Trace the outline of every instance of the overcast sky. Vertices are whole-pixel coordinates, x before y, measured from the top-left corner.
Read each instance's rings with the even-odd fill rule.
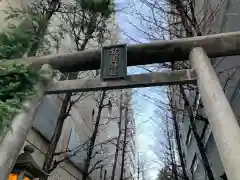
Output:
[[[157,96],[154,92],[154,88],[143,88],[139,89],[133,90],[133,101],[134,117],[136,122],[137,128],[137,144],[139,152],[143,153],[147,159],[151,161],[155,161],[157,157],[156,156],[151,148],[159,145],[154,142],[154,136],[157,128],[153,126],[151,120],[154,115],[156,107],[153,103],[149,102],[148,98],[144,98],[144,95],[148,95],[157,97]],[[138,11],[139,9],[147,15],[149,11],[146,7],[142,5],[140,0],[115,0],[117,5],[117,9],[125,8],[121,12],[117,13],[116,19],[120,29],[121,33],[121,39],[122,37],[126,43],[130,44],[134,44],[138,42],[148,42],[136,28],[131,25],[131,23],[139,27],[141,26],[141,21],[132,13],[134,10],[132,4],[130,3],[134,1],[137,7]],[[149,175],[152,180],[156,179],[157,172],[160,167],[157,164],[157,167],[151,163],[154,166],[149,168]],[[134,67],[132,68],[128,68],[128,74],[132,74],[147,73],[142,69]],[[164,99],[165,94],[163,93],[161,97],[158,97]]]

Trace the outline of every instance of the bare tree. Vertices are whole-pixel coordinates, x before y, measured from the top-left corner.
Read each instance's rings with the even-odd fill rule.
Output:
[[[175,88],[168,88],[170,89],[174,92],[170,92],[171,94],[169,96],[169,104],[171,109],[172,123],[173,121],[174,131],[175,136],[178,152],[178,153],[181,165],[182,171],[182,172],[184,179],[188,180],[189,178],[187,174],[187,172],[185,162],[185,157],[183,155],[183,151],[181,145],[180,129],[179,125],[177,121],[177,113],[178,112],[174,111],[174,107],[175,108],[179,109],[178,105],[175,101],[177,100],[173,97],[175,96],[175,91],[174,93]]]
[[[119,113],[120,115],[118,123],[118,135],[116,145],[116,149],[114,157],[113,167],[112,171],[111,180],[114,180],[115,179],[115,175],[116,169],[118,158],[120,147],[120,143],[122,132],[122,115],[123,109],[122,98],[123,94],[122,96],[122,91],[121,89],[120,96],[120,100],[119,109],[120,113]]]
[[[60,30],[68,34],[75,43],[75,50],[80,51],[84,50],[87,46],[90,41],[96,41],[98,43],[102,44],[104,40],[104,34],[107,30],[106,23],[107,20],[111,15],[113,11],[113,4],[105,1],[101,4],[103,9],[93,9],[96,8],[84,3],[82,4],[78,4],[78,1],[74,1],[72,4],[67,4],[61,9],[66,13],[62,13],[61,18],[63,22],[59,27]],[[43,168],[44,171],[48,172],[51,168],[56,147],[58,143],[61,134],[64,121],[70,114],[72,106],[78,101],[80,100],[80,96],[76,97],[78,94],[67,93],[63,97],[57,122],[54,133],[51,139],[47,153],[46,152]],[[85,169],[86,174],[84,174],[83,179],[87,179],[86,178],[89,172],[90,161],[92,156],[93,146],[95,142],[97,131],[97,125],[96,126],[96,132],[92,136],[90,142],[90,147],[88,151],[84,171]],[[101,98],[102,101],[100,101],[98,114],[100,113],[96,121],[96,125],[100,120],[100,116],[103,106],[102,102],[106,94],[104,92]],[[79,77],[79,72],[70,73],[64,75],[69,79],[75,79]],[[97,72],[92,74],[96,75],[95,76],[99,74]],[[76,96],[72,98],[73,94]]]
[[[62,4],[60,0],[42,0],[44,1],[39,1],[31,3],[29,3],[19,8],[13,8],[11,3],[9,3],[9,7],[8,9],[3,12],[5,12],[7,16],[5,20],[9,22],[9,26],[10,30],[14,29],[18,31],[22,29],[28,36],[27,37],[27,42],[24,42],[24,47],[26,46],[25,52],[24,56],[35,56],[39,51],[40,53],[41,54],[50,53],[49,50],[43,48],[48,44],[45,36],[48,32],[48,29],[49,23],[51,19],[56,12],[60,10],[61,4]],[[10,20],[15,20],[16,22],[20,22],[19,24],[15,25],[15,23]]]
[[[36,56],[40,51],[40,55],[42,53],[41,50],[46,44],[47,38],[44,37],[48,34],[49,34],[48,30],[50,21],[51,21],[53,16],[58,12],[62,11],[62,7],[63,3],[61,0],[44,0],[42,1],[38,1],[30,3],[27,4],[20,8],[12,8],[11,4],[9,4],[9,9],[5,11],[8,15],[6,20],[13,19],[17,19],[19,23],[20,22],[21,22],[19,26],[16,26],[16,28],[23,26],[28,30],[26,31],[32,31],[29,37],[28,48],[27,53],[26,51],[25,56]]]
[[[135,15],[140,22],[137,24],[129,20],[129,22],[146,40],[169,39],[185,37],[200,36],[204,34],[212,33],[209,27],[213,21],[222,5],[223,1],[219,2],[219,4],[211,8],[211,2],[207,0],[199,10],[197,10],[193,0],[187,1],[176,0],[168,1],[163,1],[141,0],[142,6],[135,4],[135,8],[131,15]],[[203,107],[197,87],[194,85],[187,85],[189,86],[176,87],[174,92],[176,96],[181,101],[172,101],[172,97],[170,100],[169,106],[155,98],[147,96],[152,103],[156,104],[156,106],[172,112],[172,119],[175,130],[175,136],[180,163],[182,167],[182,172],[185,179],[188,179],[181,146],[180,130],[179,122],[176,122],[178,114],[182,114],[183,111],[188,113],[191,130],[195,137],[203,160],[203,164],[209,179],[214,179],[210,164],[207,158],[205,149],[200,135],[198,134],[196,126],[196,120],[205,122],[204,128],[207,126],[208,122],[206,118],[202,116],[200,112]],[[186,62],[177,62],[173,64],[160,64],[148,67],[140,67],[150,71],[157,71],[166,67],[173,70],[192,68],[187,60]],[[224,80],[223,85],[224,91],[231,80],[232,81],[239,71],[239,67],[235,65],[229,68],[233,70],[225,69],[218,73],[220,78]],[[222,59],[219,60],[213,59],[212,64],[216,69],[222,61]],[[191,98],[189,95],[185,96],[187,91],[187,94],[194,94],[194,104],[189,103]],[[132,41],[139,42],[130,35],[125,33]],[[222,72],[226,73],[226,78],[221,78]],[[147,7],[148,10],[142,10],[141,7]],[[178,105],[183,101],[185,106]],[[210,9],[212,10],[206,12],[206,8]],[[176,52],[176,60],[177,58],[178,51]],[[202,17],[197,16],[202,13]],[[201,110],[197,110],[199,106]]]
[[[127,139],[128,123],[128,109],[129,108],[125,107],[125,111],[124,126],[124,136],[123,143],[122,152],[121,159],[122,157],[121,164],[121,169],[120,176],[120,180],[123,180],[124,179],[124,175],[125,159],[126,149],[127,143]]]
[[[143,154],[138,152],[137,157],[137,163],[136,161],[137,168],[136,166],[137,174],[137,180],[146,180],[150,177],[148,177],[148,172],[150,168],[150,163],[144,154],[143,152]]]
[[[123,106],[124,112],[124,118],[123,120],[124,126],[122,130],[123,132],[122,148],[121,155],[121,160],[120,175],[119,179],[122,180],[126,178],[124,173],[127,162],[127,156],[126,158],[127,153],[130,153],[129,149],[130,145],[131,144],[129,144],[134,135],[134,134],[130,133],[132,132],[131,130],[136,127],[132,127],[133,124],[132,123],[133,120],[130,113],[132,104],[131,105],[130,99],[132,94],[127,91],[125,91],[124,96],[124,103],[123,101],[124,107]]]
[[[86,180],[90,173],[91,174],[94,170],[94,169],[99,162],[95,163],[89,170],[91,161],[94,156],[93,157],[93,152],[96,139],[98,132],[101,117],[101,113],[105,105],[104,104],[104,100],[106,96],[106,92],[104,90],[100,96],[100,101],[98,107],[97,118],[96,116],[95,126],[92,135],[90,139],[90,145],[88,149],[87,148],[87,153],[86,157],[84,161],[84,173],[82,177],[82,180]]]
[[[48,27],[49,23],[55,12],[56,12],[61,8],[61,4],[62,4],[61,0],[53,0],[47,1],[43,0],[45,1],[40,1],[36,3],[33,4],[31,9],[33,13],[35,10],[35,14],[37,11],[39,16],[38,25],[36,29],[34,38],[32,39],[32,43],[28,52],[28,56],[35,56],[39,48],[43,42],[44,37]]]
[[[170,114],[166,113],[164,114],[160,111],[156,111],[156,120],[155,118],[154,123],[156,126],[156,130],[162,132],[156,132],[155,138],[157,143],[161,144],[161,148],[155,149],[154,151],[157,156],[164,166],[169,166],[170,169],[172,174],[171,173],[171,178],[177,180],[182,176],[181,174],[183,173],[179,172],[178,165],[177,160],[176,162],[177,151],[175,147],[175,143],[174,128]],[[160,122],[159,118],[165,119],[163,120],[165,121]],[[162,126],[165,125],[165,127]]]
[[[171,171],[168,165],[165,166],[161,169],[159,171],[157,176],[157,180],[171,180]]]

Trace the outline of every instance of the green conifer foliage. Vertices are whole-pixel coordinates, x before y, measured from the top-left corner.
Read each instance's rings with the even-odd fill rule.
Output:
[[[9,25],[8,31],[0,33],[0,58],[2,62],[0,60],[0,136],[11,126],[11,121],[16,114],[23,108],[22,103],[26,98],[35,94],[35,85],[39,81],[41,77],[39,71],[29,69],[27,65],[19,64],[8,64],[3,62],[9,59],[22,58],[28,50],[31,39],[32,31],[28,28],[21,26],[16,27],[13,25]]]
[[[35,94],[36,90],[34,85],[39,81],[41,77],[37,71],[32,69],[28,69],[27,65],[20,64],[16,64],[6,65],[6,64],[0,66],[0,134],[1,134],[11,125],[11,121],[16,114],[17,113],[22,109],[22,103],[26,98],[27,97],[32,96]]]

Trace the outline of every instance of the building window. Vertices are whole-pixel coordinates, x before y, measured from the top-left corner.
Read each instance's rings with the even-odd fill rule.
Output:
[[[56,127],[57,119],[59,112],[59,111],[55,102],[50,98],[52,96],[45,96],[41,104],[38,106],[36,114],[33,121],[34,121],[33,124],[34,129],[36,129],[46,140],[50,141],[53,135],[55,127]]]
[[[186,140],[186,145],[189,145],[190,141],[191,141],[192,133],[191,127],[189,126],[187,135]]]
[[[100,168],[100,179],[102,179],[103,169],[103,165],[101,165]]]
[[[70,159],[74,164],[78,164],[80,165],[84,164],[84,160],[86,157],[86,151],[84,143],[86,139],[84,136],[83,132],[81,135],[81,137],[76,131],[75,126],[73,126],[71,132],[71,133],[68,144],[68,150],[72,150],[68,152],[68,155],[72,157],[70,157]],[[75,154],[75,156],[73,156],[71,155]]]
[[[186,156],[184,151],[183,150],[182,154],[184,162],[186,163]]]
[[[109,98],[108,107],[108,116],[111,117],[112,115],[112,110],[113,106],[110,99]]]
[[[107,175],[108,173],[106,169],[105,168],[104,175],[104,180],[106,180],[107,179]]]
[[[236,108],[238,101],[239,103],[240,95],[240,79],[239,79],[235,89],[232,96],[230,100],[230,104],[231,104],[233,109]]]
[[[234,99],[232,103],[232,107],[235,109],[237,105],[240,98],[240,90],[238,89],[236,89],[236,93]]]
[[[72,133],[72,129],[71,129],[68,140],[67,149],[68,150],[70,149],[68,149],[70,141],[70,140]]]
[[[132,180],[133,178],[133,176],[131,172],[130,173],[130,179]]]
[[[204,146],[206,146],[208,140],[211,134],[211,129],[209,125],[209,123],[204,133],[204,137],[203,142],[204,142]]]
[[[195,154],[194,158],[193,159],[192,164],[190,168],[192,175],[194,175],[197,169],[198,165],[199,164],[197,155]]]

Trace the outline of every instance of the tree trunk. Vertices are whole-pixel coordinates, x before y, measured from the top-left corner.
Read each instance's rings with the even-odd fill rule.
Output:
[[[42,44],[44,36],[48,27],[49,22],[51,19],[55,11],[59,8],[60,4],[60,0],[51,0],[51,2],[49,2],[49,6],[39,23],[39,27],[36,32],[34,38],[28,53],[28,56],[35,56],[40,45]]]
[[[94,130],[92,135],[90,141],[89,149],[87,151],[87,155],[86,160],[84,166],[84,172],[82,178],[82,180],[86,180],[89,174],[88,170],[89,170],[90,165],[92,157],[92,155],[94,148],[95,143],[97,135],[100,122],[101,118],[101,114],[103,107],[104,100],[106,95],[106,91],[103,91],[101,97],[99,105],[98,112],[96,119]]]
[[[105,170],[104,173],[104,178],[102,179],[106,180],[107,178],[107,170]]]
[[[66,93],[62,102],[61,107],[58,118],[56,126],[54,132],[53,136],[51,139],[50,145],[49,145],[47,153],[46,152],[44,163],[42,168],[45,172],[50,173],[51,168],[53,161],[54,156],[53,156],[59,140],[61,135],[62,130],[65,119],[68,117],[69,113],[70,112],[66,112],[71,110],[71,107],[69,107],[71,99],[72,93]],[[72,80],[77,78],[78,76],[78,72],[73,72],[71,73],[66,73],[67,79]],[[89,36],[86,36],[80,48],[76,49],[79,51],[80,51],[84,50],[89,40]],[[39,180],[47,180],[47,178],[42,178]]]
[[[42,168],[45,172],[50,173],[51,168],[54,156],[54,153],[61,135],[62,130],[63,126],[65,120],[68,116],[69,115],[67,111],[69,111],[69,103],[71,99],[72,93],[67,93],[64,97],[63,101],[62,102],[61,107],[57,121],[56,127],[55,128],[54,133],[51,139],[48,149],[47,153],[45,154],[45,158],[43,166],[43,168]],[[68,79],[76,79],[78,74],[79,73],[70,73],[68,77]],[[47,178],[42,178],[39,180],[47,180]]]
[[[125,112],[125,122],[124,135],[123,146],[122,153],[121,168],[120,176],[120,180],[123,180],[124,178],[124,174],[125,158],[126,146],[127,142],[127,138],[128,122],[128,110],[127,105],[126,103]]]
[[[51,139],[51,143],[50,144],[47,152],[45,156],[45,159],[44,164],[42,169],[46,172],[49,173],[49,171],[51,168],[54,156],[53,155],[57,146],[59,138],[60,138],[62,130],[63,125],[67,115],[66,116],[66,111],[70,100],[71,98],[71,94],[66,94],[62,103],[62,104],[59,117],[58,118],[54,133]],[[48,178],[44,178],[40,180],[45,180]]]
[[[111,180],[114,180],[115,179],[115,175],[116,167],[118,161],[119,147],[121,135],[122,133],[121,134],[122,128],[121,126],[122,122],[122,109],[123,111],[122,104],[122,91],[121,89],[120,100],[120,117],[118,125],[119,133],[117,138],[116,149],[115,153],[113,166]]]
[[[173,180],[178,180],[178,175],[176,167],[175,157],[174,150],[172,146],[171,138],[170,133],[169,127],[167,113],[166,116],[166,127],[167,139],[169,148],[169,152],[171,160],[172,172],[172,174]]]
[[[138,164],[137,171],[137,180],[140,180],[140,161],[139,152],[138,155],[138,162],[137,166]]]
[[[172,99],[170,103],[170,108],[172,109],[171,114],[172,114],[172,118],[174,130],[174,132],[176,140],[177,147],[180,160],[181,167],[182,169],[182,173],[185,180],[189,180],[189,178],[187,174],[186,167],[183,155],[183,153],[181,145],[180,132],[177,120],[176,112],[173,111],[173,108],[178,108],[177,105],[175,97],[176,92],[175,91],[174,87],[173,86],[173,91],[171,95],[172,97]],[[175,70],[175,66],[176,66],[174,62],[171,63],[172,66],[172,70]]]
[[[183,176],[185,180],[189,180],[189,178],[187,174],[185,163],[183,155],[183,151],[182,150],[180,137],[178,124],[177,122],[176,113],[174,112],[172,112],[172,116],[174,128],[176,141],[177,147],[178,148],[178,152],[180,160],[182,170]]]

